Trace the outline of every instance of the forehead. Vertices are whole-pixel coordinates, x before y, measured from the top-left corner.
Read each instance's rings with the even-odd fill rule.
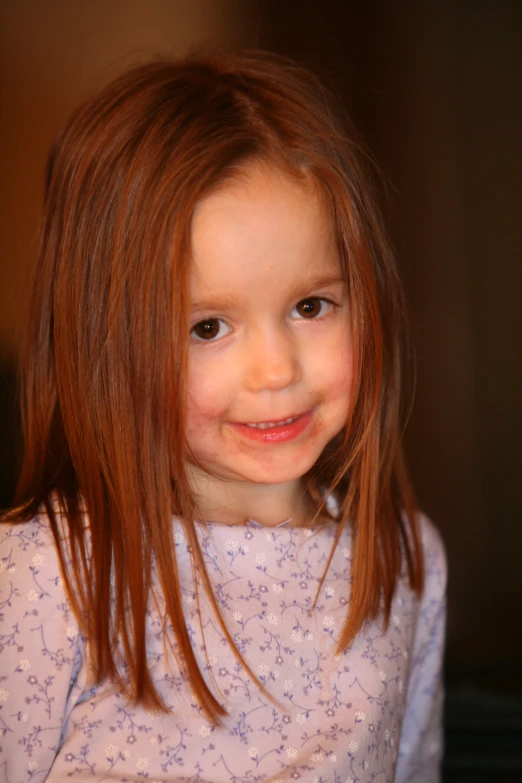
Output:
[[[340,267],[331,219],[319,189],[311,177],[295,178],[277,169],[262,163],[253,163],[243,168],[238,174],[200,202],[194,214],[192,225],[192,287],[200,289],[255,284],[257,279],[264,279],[268,276],[280,285],[295,280],[296,275],[315,276],[327,273],[339,272]]]

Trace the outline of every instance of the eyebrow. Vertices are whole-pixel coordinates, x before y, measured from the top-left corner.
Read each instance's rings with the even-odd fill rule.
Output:
[[[331,275],[322,275],[311,277],[300,282],[287,293],[289,299],[298,301],[311,295],[311,292],[319,291],[322,289],[341,284],[344,286],[346,282],[344,277],[338,273]],[[191,305],[192,311],[215,310],[222,310],[235,307],[239,304],[239,300],[233,295],[224,292],[216,296],[195,300]]]
[[[345,286],[345,279],[342,274],[336,273],[337,274],[325,275],[320,275],[305,279],[296,286],[290,293],[290,298],[298,298],[301,296],[306,296],[309,291],[313,291],[341,284]]]

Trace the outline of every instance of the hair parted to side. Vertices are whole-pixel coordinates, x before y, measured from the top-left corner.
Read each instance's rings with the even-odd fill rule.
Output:
[[[225,710],[202,676],[185,626],[171,516],[181,519],[198,573],[217,611],[194,526],[194,505],[185,470],[185,427],[191,218],[199,201],[253,160],[260,159],[295,177],[315,181],[329,209],[348,288],[356,359],[352,412],[345,432],[331,443],[306,479],[319,508],[326,491],[335,492],[340,508],[337,542],[346,523],[353,526],[352,589],[340,649],[352,640],[364,622],[380,613],[387,624],[393,595],[404,561],[412,588],[419,594],[423,584],[423,561],[414,500],[401,453],[400,402],[402,299],[393,257],[374,198],[366,162],[334,101],[311,73],[291,61],[262,52],[197,56],[178,61],[149,63],[130,70],[76,110],[52,150],[47,169],[43,225],[23,365],[25,455],[12,519],[27,519],[42,509],[48,514],[73,610],[89,640],[96,679],[114,678],[136,702],[164,707],[149,674],[146,652],[146,611],[155,578],[165,598],[165,631],[206,714],[218,720]]]

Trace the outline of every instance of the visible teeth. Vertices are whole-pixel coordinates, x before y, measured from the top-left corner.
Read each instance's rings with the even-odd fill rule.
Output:
[[[248,423],[247,426],[260,429],[266,429],[291,423],[296,420],[297,417],[290,417],[290,418],[277,422]]]

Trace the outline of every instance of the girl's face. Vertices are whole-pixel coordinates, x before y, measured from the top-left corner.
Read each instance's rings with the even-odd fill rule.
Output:
[[[195,479],[224,481],[255,485],[294,484],[316,463],[323,449],[347,422],[352,380],[352,343],[349,325],[347,292],[326,211],[311,183],[305,187],[266,165],[250,164],[239,178],[200,201],[193,220],[191,289],[192,305],[189,359],[187,437]]]

